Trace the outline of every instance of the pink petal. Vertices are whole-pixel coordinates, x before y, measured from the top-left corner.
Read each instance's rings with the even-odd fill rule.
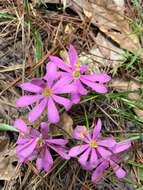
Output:
[[[25,90],[29,92],[38,93],[42,92],[42,88],[41,87],[31,83],[32,82],[27,82],[22,84],[19,86],[23,89],[21,90]]]
[[[53,160],[51,155],[48,149],[46,147],[45,149],[44,156],[42,157],[39,156],[36,161],[36,166],[39,171],[42,169],[43,169],[47,172],[50,170],[53,164]]]
[[[97,121],[97,125],[96,123],[95,126],[93,130],[93,138],[92,136],[93,140],[95,140],[100,136],[100,132],[101,130],[102,124],[100,119],[98,119]]]
[[[22,145],[18,145],[16,149],[17,156],[20,157],[26,158],[30,156],[31,156],[31,155],[33,152],[35,148],[38,141],[38,139],[31,139],[33,140],[29,140],[29,142],[25,144]]]
[[[96,183],[101,179],[103,175],[105,170],[109,167],[109,162],[107,161],[103,161],[95,170],[92,175],[92,182]]]
[[[49,144],[49,147],[59,154],[60,156],[67,160],[70,159],[70,156],[67,154],[65,149],[60,147],[57,147],[53,145]]]
[[[87,144],[83,144],[85,145],[79,145],[74,147],[70,149],[69,154],[69,156],[74,157],[78,156],[80,154],[86,150],[87,148],[88,150],[89,145]]]
[[[59,118],[60,120],[59,115],[59,114],[55,104],[51,97],[49,97],[48,104],[48,118],[49,122],[54,123],[55,123],[59,122]]]
[[[117,164],[111,160],[110,159],[110,164],[114,172],[118,178],[124,178],[126,174],[125,170],[124,170]]]
[[[45,153],[43,159],[43,167],[46,172],[50,172],[49,171],[51,168],[53,164],[53,159],[48,149],[46,147],[45,149]]]
[[[30,128],[30,132],[28,133],[30,133],[30,137],[35,138],[35,137],[39,137],[40,136],[40,132],[36,129],[32,128]]]
[[[50,87],[51,86],[53,81],[57,78],[57,67],[53,62],[49,62],[46,66],[46,75],[43,77],[46,81],[47,79],[48,86]]]
[[[27,96],[23,96],[19,98],[16,102],[16,106],[19,107],[25,107],[34,103],[39,100],[43,98],[43,96],[41,95],[31,95]]]
[[[29,122],[33,122],[34,121],[39,117],[40,117],[40,116],[45,108],[45,107],[47,103],[47,98],[44,98],[39,104],[35,106],[31,112],[29,113],[28,118]]]
[[[43,168],[43,162],[42,157],[38,157],[36,161],[36,168],[39,170],[37,171],[41,171]]]
[[[57,145],[64,146],[68,143],[68,140],[60,139],[49,139],[45,141],[48,143]]]
[[[76,49],[71,45],[70,46],[68,52],[70,63],[73,71],[74,69],[75,71],[75,64],[77,64],[78,57]]]
[[[81,80],[76,80],[76,84],[77,88],[79,94],[84,95],[86,95],[88,92],[84,87],[80,81]]]
[[[105,159],[111,156],[112,154],[112,153],[104,148],[100,147],[97,147],[97,150],[101,156],[101,157]]]
[[[90,164],[96,166],[94,165],[98,164],[98,159],[96,151],[94,148],[92,148],[89,162]]]
[[[22,132],[26,134],[28,131],[28,129],[25,123],[22,119],[16,119],[15,124],[14,122],[14,127],[18,129],[20,133],[21,132]]]
[[[56,102],[59,104],[63,105],[67,111],[71,108],[72,104],[70,100],[66,98],[55,95],[52,96],[52,97],[55,101]]]
[[[80,78],[83,83],[90,87],[95,91],[99,93],[106,93],[107,91],[107,87],[106,89],[105,85],[93,82],[90,81],[85,79],[82,77]]]
[[[50,57],[50,61],[54,63],[55,65],[56,63],[56,66],[65,71],[70,72],[71,72],[71,70],[68,65],[65,64],[63,60],[56,56],[50,56],[49,59]]]
[[[111,139],[105,139],[107,140],[102,140],[98,141],[98,145],[107,147],[111,148],[115,146],[116,142],[115,140]]]
[[[57,73],[58,77],[62,77],[60,78],[67,77],[71,77],[73,75],[70,73],[62,71],[58,71]]]
[[[17,141],[15,142],[19,145],[23,145],[29,142],[29,139],[25,137],[21,137],[19,134]]]
[[[83,64],[80,68],[80,73],[82,73],[82,74],[86,72],[88,69],[88,65]]]
[[[111,79],[111,77],[109,75],[101,73],[94,73],[96,74],[88,75],[84,75],[83,78],[90,81],[94,82],[98,81],[96,82],[105,83],[106,83],[110,81]]]
[[[71,93],[71,100],[73,104],[76,104],[80,102],[80,94],[78,93]]]
[[[81,165],[85,166],[87,163],[91,150],[91,148],[89,148],[86,150],[85,151],[83,154],[82,153],[78,160]]]
[[[47,122],[42,122],[40,128],[40,130],[44,139],[47,139],[48,138],[49,128],[49,123]]]
[[[52,88],[53,92],[54,91],[58,88],[58,89],[63,86],[70,84],[72,80],[73,80],[71,76],[67,75],[69,76],[62,76],[62,78],[55,83]]]
[[[39,78],[40,79],[37,78],[35,78],[31,80],[30,83],[31,83],[42,88],[42,89],[46,87],[46,82]]]
[[[116,144],[115,147],[113,147],[112,151],[115,153],[119,153],[124,151],[130,148],[131,146],[131,142],[127,140]]]
[[[76,92],[76,88],[73,84],[69,84],[69,85],[60,86],[53,91],[55,92],[53,93],[58,94],[71,93]]]

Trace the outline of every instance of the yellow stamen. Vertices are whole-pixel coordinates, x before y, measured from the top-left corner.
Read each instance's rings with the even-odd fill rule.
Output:
[[[80,137],[83,138],[85,137],[84,133],[88,130],[87,129],[84,125],[83,127],[83,131],[81,132],[80,133]]]
[[[76,70],[79,70],[80,68],[79,64],[77,62],[75,65]]]
[[[98,147],[97,143],[93,140],[91,140],[90,143],[91,148],[97,148]]]
[[[44,87],[43,94],[45,96],[51,96],[52,95],[52,91],[46,87],[45,89]]]
[[[83,133],[84,132],[80,132],[80,137],[83,138],[85,137]]]

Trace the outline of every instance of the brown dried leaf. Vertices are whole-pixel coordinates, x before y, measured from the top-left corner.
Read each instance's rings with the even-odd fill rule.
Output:
[[[71,117],[65,112],[61,115],[61,119],[60,121],[56,126],[54,125],[52,126],[50,131],[52,135],[56,136],[59,135],[65,135],[63,136],[67,139],[71,138],[73,131],[73,121]]]
[[[61,122],[60,123],[61,129],[62,127],[65,132],[64,135],[66,139],[67,137],[67,139],[71,137],[73,133],[73,121],[71,117],[70,117],[65,111],[61,117]]]
[[[77,6],[81,8],[84,13],[85,13],[85,11],[92,14],[91,22],[95,25],[104,33],[114,41],[118,44],[119,44],[121,48],[126,49],[134,53],[140,48],[141,48],[139,42],[137,38],[132,32],[129,27],[129,23],[127,18],[123,15],[121,13],[121,8],[117,6],[118,5],[114,3],[110,0],[106,1],[97,1],[92,3],[86,0],[73,0],[73,9],[74,7],[76,12]],[[143,56],[143,50],[140,55],[142,58]],[[75,7],[76,4],[76,8]]]
[[[98,34],[94,39],[94,40],[96,44],[92,48],[88,54],[84,54],[82,53],[79,58],[83,65],[84,64],[88,64],[90,68],[93,72],[98,71],[100,67],[108,67],[112,68],[113,72],[116,72],[118,68],[125,60],[125,59],[123,56],[124,51],[120,48],[115,45],[104,36],[103,34],[99,33]],[[96,60],[96,62],[94,61],[92,60]],[[102,47],[101,45],[102,43]]]
[[[0,155],[0,180],[8,180],[8,181],[16,177],[17,177],[17,173],[16,166],[12,164],[15,162],[17,162],[17,157],[15,155],[15,149],[10,149],[12,150],[7,150],[4,154]]]
[[[8,148],[9,142],[9,137],[6,132],[0,132],[0,154],[1,154]]]

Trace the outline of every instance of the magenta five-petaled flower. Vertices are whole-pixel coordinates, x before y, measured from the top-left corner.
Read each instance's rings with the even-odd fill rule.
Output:
[[[102,159],[104,158],[99,159],[97,163],[95,164],[97,165],[93,165],[91,170],[93,170],[92,173],[92,180],[95,184],[96,183],[100,180],[103,175],[105,170],[110,167],[112,168],[115,174],[119,179],[125,177],[126,173],[125,171],[118,163],[121,159],[120,160],[121,155],[120,154],[125,151],[131,147],[131,143],[128,139],[128,141],[124,141],[116,144],[112,149],[113,155],[106,159]],[[89,169],[91,168],[90,166],[86,169],[90,168]]]
[[[16,103],[17,107],[25,107],[34,103],[37,103],[35,107],[29,114],[29,121],[32,122],[36,120],[42,113],[47,106],[47,110],[48,120],[51,123],[57,123],[59,120],[59,114],[56,106],[55,103],[57,103],[64,106],[67,111],[71,106],[71,101],[67,98],[60,96],[61,94],[70,93],[74,91],[75,91],[75,87],[71,84],[66,84],[63,78],[59,79],[61,80],[56,80],[57,78],[57,70],[56,66],[52,63],[48,63],[46,69],[47,70],[46,74],[43,78],[44,80],[40,79],[32,80],[32,81],[21,84],[20,86],[22,89],[32,93],[37,93],[34,95],[26,95],[19,98]]]
[[[85,85],[91,88],[95,91],[99,93],[106,93],[107,91],[106,85],[111,79],[112,78],[108,75],[104,73],[97,73],[90,75],[86,74],[87,68],[88,68],[87,65],[84,65],[80,66],[78,62],[78,57],[77,53],[75,49],[72,45],[70,45],[68,53],[70,64],[71,65],[66,64],[63,60],[56,56],[50,56],[50,61],[54,63],[55,65],[61,69],[61,71],[59,71],[59,75],[68,83],[70,83],[74,84],[76,88],[76,92],[74,92],[70,95],[72,95],[72,102],[74,103],[78,103],[80,100],[80,96],[82,95],[86,95],[87,93],[87,89],[83,86]]]
[[[17,119],[14,124],[15,128],[17,128],[19,132],[19,136],[17,142],[16,153],[19,158],[20,163],[27,162],[25,161],[32,160],[36,160],[36,166],[39,171],[42,169],[43,169],[47,172],[50,170],[53,164],[53,159],[51,155],[50,150],[51,149],[58,153],[59,155],[65,159],[69,159],[70,158],[67,153],[67,149],[65,145],[67,144],[67,140],[61,139],[54,139],[48,136],[49,130],[48,123],[46,122],[41,123],[40,131],[37,130],[32,128],[27,128],[27,127],[24,121],[20,119]]]
[[[93,130],[93,132],[84,130],[86,129],[83,126],[83,132],[81,126],[77,126],[74,133],[74,138],[83,142],[83,144],[81,144],[70,149],[69,154],[71,157],[75,157],[79,156],[78,160],[83,167],[87,165],[92,165],[96,164],[99,158],[101,157],[105,159],[110,157],[112,154],[111,148],[112,148],[115,146],[116,142],[113,138],[103,139],[100,132],[101,130],[101,121],[99,118]],[[79,136],[78,134],[79,132]],[[92,132],[92,136],[91,134]]]

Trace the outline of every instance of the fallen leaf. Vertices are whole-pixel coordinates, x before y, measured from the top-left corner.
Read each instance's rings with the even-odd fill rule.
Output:
[[[12,179],[17,177],[17,172],[16,168],[15,163],[17,164],[18,162],[16,161],[18,161],[16,156],[15,155],[15,149],[11,149],[6,151],[4,151],[6,152],[1,155],[0,156],[0,180],[12,180]]]
[[[9,140],[10,142],[9,137],[6,132],[0,132],[0,153],[1,155],[3,151],[4,152],[8,147],[9,143]]]
[[[78,10],[77,13],[79,13],[79,17],[81,14],[83,10],[84,14],[86,12],[91,13],[90,16],[92,15],[91,22],[93,24],[96,26],[105,34],[115,42],[120,45],[121,48],[126,49],[134,53],[138,51],[137,50],[141,48],[140,45],[139,41],[137,37],[131,30],[129,26],[129,21],[125,16],[121,14],[120,10],[122,9],[117,6],[117,5],[110,0],[106,1],[97,1],[92,2],[92,3],[87,0],[73,0],[72,7],[75,11]],[[140,55],[140,57],[143,57],[143,50]],[[80,14],[79,12],[79,8],[81,9]],[[80,18],[83,19],[83,17]]]
[[[114,74],[117,70],[125,60],[124,55],[123,57],[124,52],[123,50],[115,45],[106,38],[103,34],[99,33],[98,34],[94,39],[95,43],[95,44],[89,52],[90,53],[86,53],[82,52],[79,57],[80,62],[83,64],[88,64],[92,72],[99,71],[101,70],[98,70],[102,67],[111,67]]]
[[[66,139],[67,137],[67,139],[71,137],[73,133],[73,121],[71,117],[65,112],[64,112],[61,117],[61,121],[60,124],[61,128],[65,131],[64,135]]]
[[[71,138],[73,131],[73,121],[71,117],[65,112],[61,115],[61,119],[60,122],[55,126],[56,125],[52,125],[51,130],[50,130],[52,135],[55,136],[63,135],[66,139],[67,139]]]

